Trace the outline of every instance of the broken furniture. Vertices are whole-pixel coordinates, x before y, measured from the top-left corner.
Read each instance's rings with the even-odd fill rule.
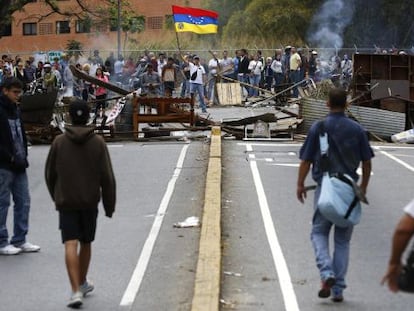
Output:
[[[144,123],[150,124],[152,123],[156,124],[165,123],[187,123],[191,126],[194,126],[195,121],[194,112],[194,97],[188,98],[156,97],[136,96],[132,101],[133,109],[133,131],[137,138],[139,134],[139,124]]]

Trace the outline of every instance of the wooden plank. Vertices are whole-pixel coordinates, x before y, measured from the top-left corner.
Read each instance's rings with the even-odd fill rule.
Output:
[[[96,85],[100,86],[117,93],[123,95],[127,95],[131,93],[133,93],[117,86],[110,83],[107,83],[94,77],[89,75],[82,71],[77,69],[74,65],[70,65],[70,69],[73,75],[78,78],[89,82]]]
[[[217,88],[218,96],[220,104],[224,106],[229,105],[240,105],[241,103],[241,93],[240,84],[238,83],[217,83]]]

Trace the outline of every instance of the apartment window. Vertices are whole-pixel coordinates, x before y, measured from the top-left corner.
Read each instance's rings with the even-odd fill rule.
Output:
[[[11,24],[9,24],[2,26],[0,29],[0,37],[9,36],[13,35],[12,34],[12,28]]]
[[[39,23],[39,34],[41,35],[45,35],[52,34],[53,32],[53,24],[51,23]]]
[[[148,29],[162,29],[163,27],[163,17],[161,16],[158,16],[154,17],[149,17],[148,20]]]
[[[57,21],[56,24],[56,33],[59,34],[63,34],[70,33],[70,26],[69,21]]]
[[[75,29],[76,33],[90,33],[91,28],[91,24],[89,20],[77,20],[75,25]]]
[[[37,35],[37,24],[35,23],[23,23],[23,35]]]

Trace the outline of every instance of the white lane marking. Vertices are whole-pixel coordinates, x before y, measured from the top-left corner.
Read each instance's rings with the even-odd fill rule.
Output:
[[[181,172],[186,154],[189,145],[184,145],[179,156],[173,175],[168,184],[167,189],[163,197],[153,223],[151,230],[143,247],[138,261],[127,288],[125,291],[119,306],[132,306],[141,284],[146,270],[156,241],[162,225],[162,223],[175,187],[176,182]]]
[[[373,147],[377,150],[382,154],[393,160],[406,168],[414,172],[414,167],[413,167],[405,162],[401,160],[393,155],[385,151],[381,150],[381,148],[379,147]]]
[[[293,287],[288,269],[276,232],[269,208],[266,196],[258,169],[254,154],[250,154],[249,156],[252,161],[250,161],[250,166],[258,197],[261,213],[265,228],[266,233],[276,269],[284,301],[286,311],[299,311],[299,309],[295,293]],[[249,151],[253,151],[252,146],[247,143],[246,150]]]
[[[300,147],[304,144],[302,143],[256,143],[252,142],[252,143],[239,142],[238,145],[243,146],[251,145],[252,146],[263,146],[282,147]],[[374,145],[372,144],[371,146],[376,149],[414,149],[414,146],[406,146],[394,145],[390,143],[389,145]]]
[[[295,168],[299,167],[299,163],[274,163],[269,165],[278,166],[291,167],[295,167]]]
[[[107,144],[108,148],[121,148],[125,146],[122,144]]]

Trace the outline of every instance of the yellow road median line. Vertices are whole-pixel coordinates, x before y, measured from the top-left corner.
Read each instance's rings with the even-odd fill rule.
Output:
[[[206,182],[204,205],[200,238],[199,253],[195,281],[194,294],[192,304],[192,311],[215,311],[219,310],[220,281],[221,271],[221,134],[220,127],[213,127],[211,133],[211,140],[209,161]]]

